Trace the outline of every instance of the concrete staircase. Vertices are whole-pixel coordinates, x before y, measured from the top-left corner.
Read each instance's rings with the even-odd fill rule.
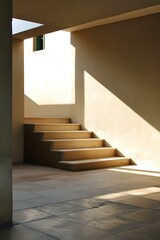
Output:
[[[71,120],[68,118],[24,118],[24,162],[30,163],[53,167],[58,168],[75,171],[96,169],[128,165],[132,163],[131,159],[125,157],[120,155],[117,149],[108,146],[105,140],[95,137],[94,133],[82,129],[80,124],[71,123]]]

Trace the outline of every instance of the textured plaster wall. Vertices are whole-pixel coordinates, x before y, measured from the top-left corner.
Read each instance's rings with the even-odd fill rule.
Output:
[[[148,166],[160,167],[160,159],[159,155],[160,143],[160,93],[159,95],[160,83],[159,79],[160,73],[160,69],[159,65],[160,61],[160,30],[159,26],[160,18],[160,14],[157,14],[131,20],[80,31],[72,33],[72,43],[76,50],[76,56],[75,75],[76,81],[75,86],[76,102],[73,108],[72,116],[73,120],[82,122],[85,127],[95,132],[99,137],[103,137],[113,146],[118,148],[123,154],[132,158],[136,163]]]

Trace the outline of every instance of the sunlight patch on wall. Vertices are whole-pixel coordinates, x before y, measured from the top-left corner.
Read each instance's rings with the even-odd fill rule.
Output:
[[[111,145],[119,150],[127,157],[134,159],[136,159],[136,163],[140,165],[145,163],[145,166],[152,164],[151,158],[154,158],[154,165],[158,167],[160,163],[159,159],[160,139],[160,132],[152,126],[117,97],[88,73],[89,72],[84,71],[85,97],[84,103],[85,105],[84,109],[85,113],[85,124],[86,128],[90,130],[95,132],[101,138],[106,139]]]
[[[75,104],[75,49],[70,43],[70,33],[63,31],[59,31],[45,35],[45,49],[40,51],[33,52],[33,39],[25,40],[24,46],[25,50],[25,84],[24,91],[26,96],[27,96],[32,100],[39,105],[45,105],[68,104]]]

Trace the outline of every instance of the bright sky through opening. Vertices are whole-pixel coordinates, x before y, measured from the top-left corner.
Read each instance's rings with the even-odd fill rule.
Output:
[[[13,18],[12,21],[12,33],[13,35],[18,33],[22,32],[35,28],[42,26],[43,24],[32,22],[27,21],[19,19],[17,19]]]

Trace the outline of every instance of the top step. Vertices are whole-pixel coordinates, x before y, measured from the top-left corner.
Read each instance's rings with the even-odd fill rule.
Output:
[[[43,118],[41,117],[39,118],[24,118],[24,124],[29,124],[44,123],[70,123],[71,121],[71,119],[69,118],[62,118],[56,117],[58,118],[48,117],[45,118],[44,116]]]

